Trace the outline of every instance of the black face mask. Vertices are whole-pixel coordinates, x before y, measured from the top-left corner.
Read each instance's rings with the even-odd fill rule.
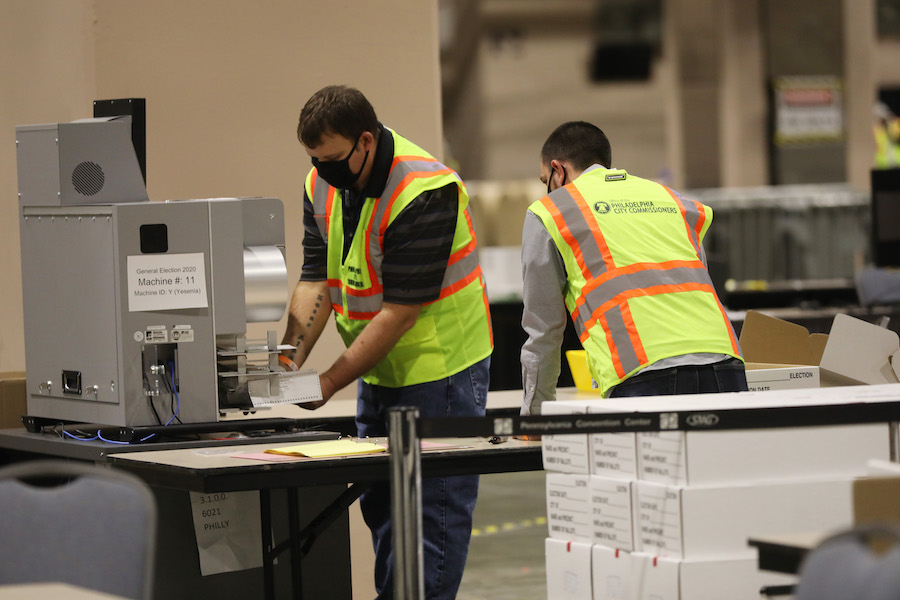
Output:
[[[366,163],[370,151],[367,151],[363,162],[358,172],[353,173],[349,166],[349,161],[359,143],[362,134],[360,134],[349,154],[343,159],[327,161],[321,161],[316,158],[312,158],[312,164],[317,170],[319,175],[330,185],[338,189],[350,189],[357,181]]]
[[[551,187],[552,177],[554,172],[551,167],[550,175],[549,175],[547,183],[547,194],[551,194]],[[562,187],[565,185],[565,181],[567,177],[567,173],[565,167],[561,165],[563,172],[563,178],[560,187]]]

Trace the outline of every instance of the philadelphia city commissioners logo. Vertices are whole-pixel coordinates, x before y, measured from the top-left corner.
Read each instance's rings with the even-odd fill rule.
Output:
[[[611,209],[610,205],[606,202],[602,201],[597,201],[593,207],[595,211],[600,214],[604,214],[609,213]]]

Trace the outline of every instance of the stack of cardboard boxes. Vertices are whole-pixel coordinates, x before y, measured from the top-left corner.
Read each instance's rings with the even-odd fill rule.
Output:
[[[868,459],[889,459],[890,435],[887,423],[854,425],[715,431],[685,431],[545,436],[543,444],[549,535],[546,545],[548,599],[555,600],[688,600],[758,599],[761,586],[790,584],[792,577],[757,571],[756,550],[746,544],[750,536],[837,529],[853,523],[852,488],[854,478],[865,474]],[[562,400],[544,405],[543,414],[584,414],[585,422],[602,423],[626,412],[641,420],[641,413],[664,411],[676,420],[678,411],[712,411],[730,408],[771,408],[774,420],[782,407],[845,403],[844,395],[821,390],[791,389],[779,392],[597,400]]]

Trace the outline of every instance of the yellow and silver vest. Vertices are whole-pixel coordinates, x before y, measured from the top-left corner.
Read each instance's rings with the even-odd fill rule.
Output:
[[[358,224],[346,259],[342,260],[344,238],[341,191],[330,186],[312,169],[306,179],[306,194],[312,203],[318,226],[327,247],[327,275],[331,303],[342,339],[348,347],[381,309],[383,300],[381,267],[384,235],[394,218],[421,193],[455,183],[459,188],[459,205],[455,235],[439,298],[424,305],[414,326],[403,335],[388,355],[362,377],[367,383],[389,387],[400,387],[439,380],[463,370],[490,355],[493,345],[488,303],[477,251],[476,238],[467,207],[468,195],[459,176],[420,148],[389,129],[382,134],[394,136],[394,155],[386,185],[380,198],[365,198]]]
[[[742,358],[738,342],[701,259],[701,242],[712,220],[711,208],[683,197],[663,185],[629,175],[624,170],[609,170],[595,165],[572,182],[531,205],[529,210],[541,219],[564,260],[568,280],[565,301],[588,357],[588,367],[604,396],[613,387],[646,366],[665,358],[695,353],[716,353]]]

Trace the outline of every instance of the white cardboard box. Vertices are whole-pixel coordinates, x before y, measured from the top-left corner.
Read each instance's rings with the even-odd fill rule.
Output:
[[[747,553],[742,557],[708,560],[682,560],[658,557],[636,552],[630,558],[632,579],[628,582],[630,595],[621,597],[630,600],[760,600],[760,588],[766,586],[794,584],[797,577],[775,573],[758,571],[756,553]],[[594,565],[594,573],[603,572],[606,568],[604,564]],[[613,563],[612,569],[619,567],[612,561],[607,559],[606,564]],[[602,557],[595,555],[595,562],[602,562]]]
[[[547,519],[549,535],[552,538],[567,541],[578,541],[588,543],[592,542],[589,476],[579,474],[547,473],[546,478]]]
[[[717,411],[730,409],[763,408],[775,409],[825,405],[842,405],[860,403],[896,402],[900,397],[900,383],[867,386],[800,388],[762,392],[746,392],[691,394],[686,395],[619,398],[597,398],[586,400],[586,395],[572,388],[561,388],[557,390],[558,401],[585,406],[591,413],[591,418],[609,413],[632,413],[636,418],[645,413],[672,411],[676,413],[683,411]]]
[[[745,552],[744,556],[710,560],[687,560],[657,557],[644,553],[630,553],[595,545],[592,550],[591,570],[592,574],[593,600],[759,600],[762,586],[778,586],[795,584],[797,577],[790,575],[758,571],[756,552]]]
[[[856,476],[865,474],[864,464],[871,459],[889,459],[889,426],[885,423],[874,424],[740,430],[670,431],[659,433],[636,433],[638,479],[671,483],[701,484],[823,476]],[[791,389],[773,391],[590,400],[566,400],[567,411],[589,411],[588,420],[602,419],[613,412],[619,416],[607,420],[628,421],[630,415],[639,420],[643,413],[663,412],[672,423],[701,416],[713,423],[720,418],[720,412],[732,409],[764,409],[771,412],[772,423],[777,423],[783,410],[802,410],[804,406],[839,406],[858,403],[871,404],[900,401],[900,384],[885,385]],[[629,479],[626,459],[601,474]],[[592,442],[591,453],[593,474],[600,474],[595,463],[597,443]]]
[[[548,473],[546,479],[548,535],[553,539],[601,544],[630,551],[634,546],[634,483],[623,480],[576,474]]]
[[[547,590],[547,600],[592,600],[591,543],[568,542],[554,539],[545,539],[545,555]]]
[[[636,434],[627,432],[621,433],[606,433],[589,435],[589,469],[591,474],[600,476],[630,480],[637,478],[638,467]],[[593,412],[593,407],[589,407],[589,413]]]
[[[856,425],[741,430],[645,432],[637,434],[639,479],[676,485],[705,485],[813,477],[848,477],[865,475],[868,460],[890,458],[890,431],[887,423]],[[773,410],[773,419],[778,419],[777,410]]]
[[[542,452],[544,469],[550,471],[574,473],[593,474],[630,480],[637,477],[637,459],[635,433],[612,433],[569,435],[545,435],[542,439]],[[605,400],[598,397],[591,400],[559,400],[542,404],[542,414],[547,415],[571,414],[586,415],[595,411],[602,415]]]
[[[632,554],[623,550],[609,548],[599,545],[594,545],[592,549],[592,576],[593,600],[633,600],[635,592],[636,570],[633,566]]]
[[[699,559],[722,558],[746,553],[748,537],[811,531],[825,531],[849,526],[853,523],[852,479],[812,479],[740,485],[700,487],[676,487],[647,482],[636,482],[635,543],[637,550],[664,557]]]
[[[634,549],[633,525],[634,521],[634,482],[598,476],[590,476],[589,484],[590,502],[590,518],[591,538],[594,543],[613,548],[629,551]]]
[[[765,391],[800,388],[816,388],[820,386],[819,366],[793,366],[762,363],[746,363],[745,370],[749,391]]]
[[[549,471],[568,473],[589,474],[589,436],[585,434],[567,434],[565,435],[542,435],[542,457],[544,470]],[[541,411],[542,415],[583,414],[587,412],[587,405],[583,402],[556,401],[543,403]]]

